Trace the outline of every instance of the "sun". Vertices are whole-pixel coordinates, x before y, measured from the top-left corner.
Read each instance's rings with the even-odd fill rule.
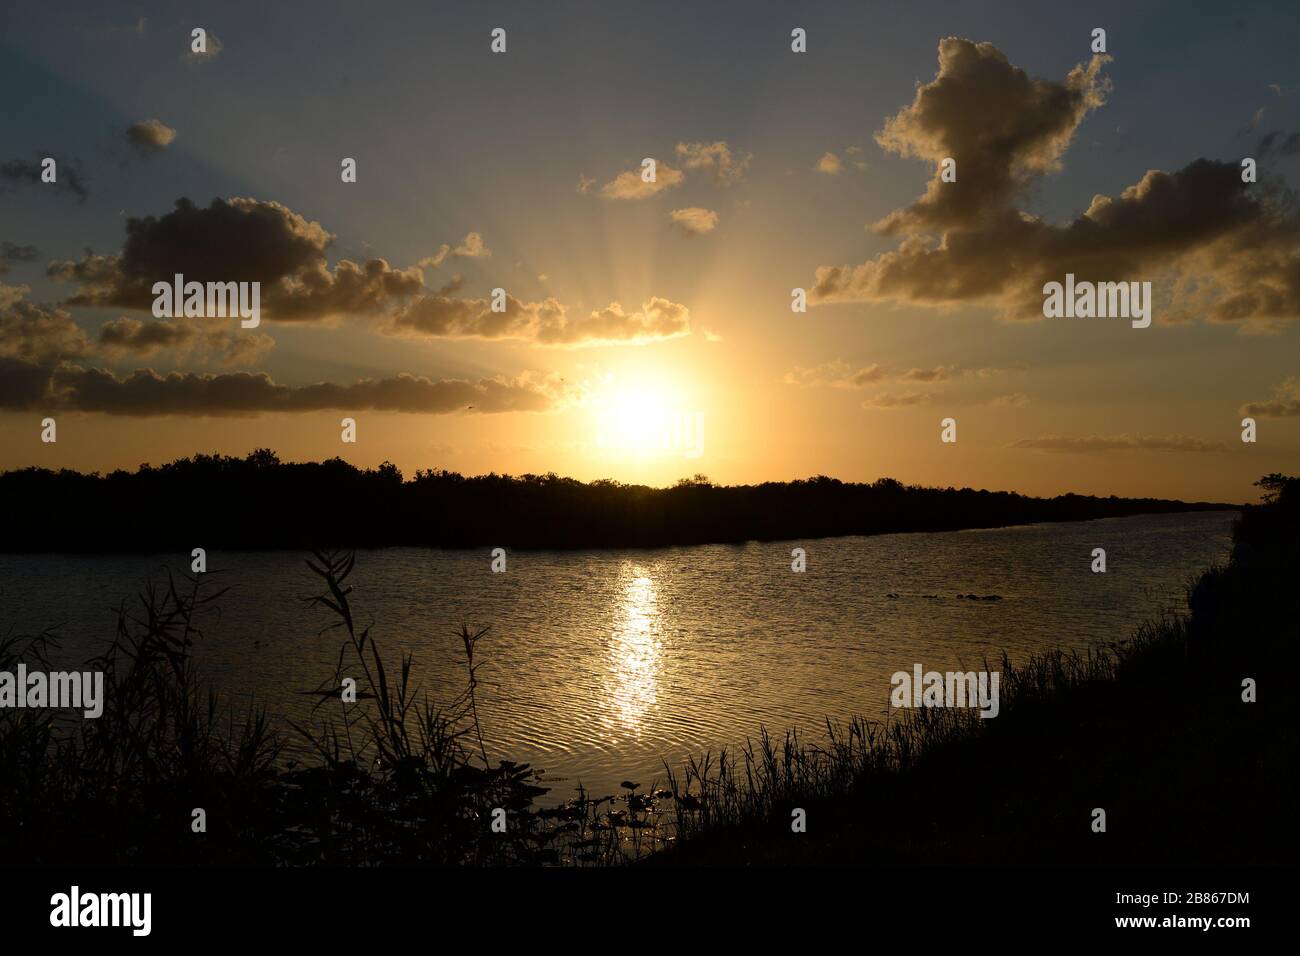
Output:
[[[640,458],[662,457],[672,452],[674,437],[674,421],[678,404],[665,386],[649,383],[615,385],[598,400],[596,409],[598,446],[608,452]]]

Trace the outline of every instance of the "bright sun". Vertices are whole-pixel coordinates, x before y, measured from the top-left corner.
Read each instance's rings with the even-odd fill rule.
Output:
[[[614,387],[599,401],[597,410],[599,447],[606,451],[643,458],[654,457],[671,453],[674,440],[675,405],[665,389],[659,386],[639,383]]]

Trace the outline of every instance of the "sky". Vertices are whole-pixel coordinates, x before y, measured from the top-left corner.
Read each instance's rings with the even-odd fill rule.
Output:
[[[472,473],[548,473],[661,485],[699,472],[728,485],[826,475],[946,486],[1247,501],[1260,474],[1300,470],[1300,218],[1291,192],[1300,176],[1300,18],[1290,4],[1093,3],[1054,10],[1037,3],[297,3],[6,4],[0,11],[0,82],[7,91],[0,142],[0,466],[110,471],[204,452],[241,455],[268,446],[286,460],[342,459]],[[1044,318],[1042,284],[1069,273],[1094,282],[1152,282],[1152,325],[1135,329],[1127,318]],[[236,317],[154,317],[152,284],[179,271],[192,281],[260,281],[261,324],[245,330]],[[56,183],[39,181],[42,158],[56,159]],[[1244,157],[1256,160],[1257,182],[1240,181]],[[44,418],[56,419],[57,442],[42,442]],[[1256,420],[1256,442],[1241,441],[1245,416]],[[206,30],[207,52],[192,51],[193,29]],[[942,420],[955,420],[956,442],[941,441]],[[792,310],[793,289],[806,290],[807,311]],[[1105,29],[1106,54],[1094,53],[1094,28]],[[505,53],[490,49],[495,28],[505,30]],[[806,53],[791,50],[794,29],[805,31]],[[939,177],[946,157],[955,159],[955,182]],[[355,420],[355,442],[343,442],[343,418]]]

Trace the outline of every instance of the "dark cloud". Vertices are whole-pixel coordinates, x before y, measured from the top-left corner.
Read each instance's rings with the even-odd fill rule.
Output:
[[[166,351],[173,351],[179,356],[204,361],[210,358],[225,367],[252,365],[261,360],[274,346],[274,339],[264,333],[230,329],[225,322],[178,317],[169,319],[145,321],[130,317],[120,317],[101,325],[98,340],[99,350],[111,358],[147,358]]]
[[[191,343],[197,332],[197,324],[183,319],[166,319],[147,323],[135,318],[124,317],[106,322],[100,329],[99,338],[100,345],[109,350],[119,350],[126,353],[142,356],[148,356],[165,349],[182,347]]]
[[[126,225],[127,237],[121,253],[99,256],[88,250],[81,260],[51,263],[47,275],[56,280],[78,283],[69,305],[149,309],[153,303],[152,284],[183,274],[187,282],[261,282],[261,309],[265,318],[292,321],[312,321],[335,315],[373,314],[391,305],[394,299],[415,294],[423,288],[420,269],[395,270],[382,258],[359,263],[341,259],[332,271],[327,265],[326,249],[335,238],[318,223],[310,221],[277,202],[246,198],[214,199],[205,209],[182,197],[171,212],[159,217],[130,218]]]
[[[1087,66],[1079,65],[1061,82],[1031,78],[992,45],[951,37],[939,42],[939,70],[933,82],[918,87],[913,103],[888,120],[876,139],[884,149],[936,163],[936,171],[923,198],[886,218],[876,227],[886,233],[912,233],[975,223],[990,211],[1000,210],[1035,177],[1055,169],[1084,116],[1102,104],[1109,85],[1099,72],[1110,57],[1094,56]],[[947,157],[957,160],[957,183],[942,183],[938,164]]]
[[[88,197],[88,192],[82,175],[74,163],[56,159],[56,178],[54,183],[44,183],[41,179],[42,171],[41,158],[28,160],[22,159],[9,160],[0,165],[0,192],[11,190],[20,184],[76,194],[83,203]]]
[[[36,260],[40,254],[39,250],[33,245],[20,245],[5,241],[0,244],[0,275],[4,275],[11,271],[8,262],[28,262]]]
[[[1115,198],[1098,194],[1081,217],[1059,227],[1017,209],[1013,200],[1034,177],[1055,168],[1082,116],[1100,104],[1106,84],[1099,75],[1101,57],[1072,71],[1063,84],[1029,79],[991,46],[950,39],[941,43],[939,76],[919,89],[914,103],[888,122],[879,139],[888,149],[933,160],[947,154],[957,159],[957,183],[942,183],[936,175],[924,197],[878,223],[880,231],[903,236],[898,247],[858,265],[818,267],[811,302],[880,301],[939,306],[975,303],[999,308],[1006,319],[1041,320],[1044,284],[1071,272],[1081,281],[1163,280],[1174,292],[1169,308],[1161,311],[1162,322],[1202,316],[1211,321],[1248,322],[1267,329],[1300,316],[1300,217],[1294,197],[1279,188],[1242,182],[1238,164],[1200,158],[1176,172],[1152,170]]]
[[[420,296],[394,314],[382,330],[388,335],[419,337],[499,339],[504,338],[525,339],[531,337],[538,326],[554,317],[563,318],[565,308],[555,299],[549,298],[542,302],[525,303],[510,295],[505,296],[504,311],[492,312],[490,300],[485,298],[462,298],[449,294],[459,288],[461,283],[454,281],[435,294]]]
[[[423,273],[418,267],[399,270],[391,267],[385,259],[368,259],[363,264],[341,259],[332,271],[327,269],[323,260],[313,266],[281,281],[264,300],[266,314],[272,319],[309,321],[332,315],[365,315],[376,314],[407,298],[423,291]]]
[[[643,304],[641,311],[627,313],[618,302],[584,316],[569,316],[567,308],[554,298],[525,303],[507,294],[504,312],[492,312],[490,300],[485,298],[463,299],[441,293],[416,298],[394,315],[382,331],[392,335],[458,338],[523,339],[540,345],[569,346],[604,344],[636,344],[686,335],[690,332],[689,311],[686,306],[656,296]]]
[[[434,380],[403,373],[391,378],[360,381],[350,385],[323,383],[300,386],[277,385],[266,373],[233,372],[214,375],[183,371],[163,375],[146,368],[120,378],[108,370],[68,364],[52,367],[0,356],[0,408],[15,410],[79,411],[138,417],[169,415],[243,417],[269,413],[292,413],[328,410],[400,412],[442,414],[471,408],[477,412],[544,411],[559,406],[569,392],[556,378],[524,375],[514,379]]]
[[[78,358],[86,354],[89,348],[87,337],[69,313],[64,310],[28,302],[25,297],[28,287],[0,285],[0,356],[27,360],[39,363],[52,363],[71,358]]]
[[[7,261],[33,261],[40,256],[40,251],[33,245],[20,245],[6,241],[0,244],[0,259]]]
[[[1001,307],[1008,319],[1042,319],[1042,285],[1072,272],[1077,280],[1118,281],[1166,276],[1183,283],[1183,293],[1174,303],[1175,313],[1197,311],[1214,321],[1295,317],[1300,311],[1300,235],[1293,210],[1250,192],[1235,165],[1200,159],[1177,173],[1151,172],[1117,199],[1099,196],[1083,216],[1062,228],[1013,211],[978,227],[946,232],[939,244],[911,236],[896,249],[855,267],[821,267],[811,297],[815,302],[891,300],[938,306],[977,301]]]
[[[66,305],[151,310],[154,284],[182,274],[187,282],[261,282],[261,317],[281,321],[316,321],[333,316],[382,317],[375,327],[387,335],[523,339],[540,345],[632,344],[689,334],[689,311],[685,306],[655,297],[630,314],[617,303],[583,316],[573,316],[555,299],[526,303],[507,295],[505,312],[492,312],[488,298],[457,298],[464,281],[457,275],[434,294],[425,288],[420,265],[398,270],[381,258],[359,263],[344,259],[329,269],[325,253],[335,237],[320,226],[276,202],[236,198],[213,200],[206,209],[182,198],[166,216],[128,219],[122,252],[104,256],[87,249],[80,260],[50,263],[46,273],[53,280],[77,284]],[[491,252],[475,232],[448,254],[464,258],[486,258]],[[162,327],[146,334],[166,335]]]
[[[49,388],[51,371],[49,366],[6,355],[0,353],[0,409],[11,410],[29,410],[41,407]]]
[[[26,301],[27,287],[0,284],[0,356],[14,358],[49,367],[65,361],[82,359],[96,351],[112,359],[145,358],[167,351],[199,361],[212,361],[227,367],[253,364],[265,356],[274,346],[274,340],[264,333],[231,328],[224,321],[181,318],[152,321],[123,317],[109,321],[100,328],[97,343],[93,343],[67,310]]]

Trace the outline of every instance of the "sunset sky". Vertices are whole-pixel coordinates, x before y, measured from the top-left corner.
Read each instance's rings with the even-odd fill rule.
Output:
[[[6,91],[0,154],[0,467],[132,468],[202,451],[241,455],[264,445],[290,461],[341,456],[360,465],[569,475],[662,485],[699,471],[725,484],[828,476],[1017,490],[1253,501],[1252,481],[1264,472],[1300,470],[1300,215],[1288,191],[1300,183],[1300,84],[1292,6],[1122,2],[1049,11],[1042,4],[320,3],[303,15],[272,3],[7,4],[0,13],[0,81]],[[1154,324],[1137,330],[1125,319],[1042,319],[1041,284],[1070,272],[1093,279],[1153,282]],[[262,281],[262,325],[246,331],[236,319],[154,319],[148,288],[183,267],[187,279]],[[654,447],[659,427],[703,416],[702,455]],[[938,159],[957,158],[957,183],[937,182]],[[42,157],[58,159],[58,184],[37,181]],[[209,31],[208,54],[190,54],[192,28]],[[1107,59],[1090,51],[1092,28],[1106,29]],[[1258,443],[1242,444],[1240,420],[1258,419]],[[1241,158],[1257,160],[1259,182],[1241,184]],[[42,444],[40,420],[57,419],[58,443]],[[357,419],[358,443],[340,441],[342,417]],[[958,442],[939,442],[943,418],[958,420]],[[494,287],[509,294],[505,315],[487,308]],[[489,51],[492,28],[507,30],[507,53]],[[792,28],[807,30],[807,53],[790,51]],[[793,288],[808,289],[808,311],[791,312]],[[340,181],[344,157],[357,160],[357,183]],[[657,182],[640,182],[644,157],[657,160]]]

